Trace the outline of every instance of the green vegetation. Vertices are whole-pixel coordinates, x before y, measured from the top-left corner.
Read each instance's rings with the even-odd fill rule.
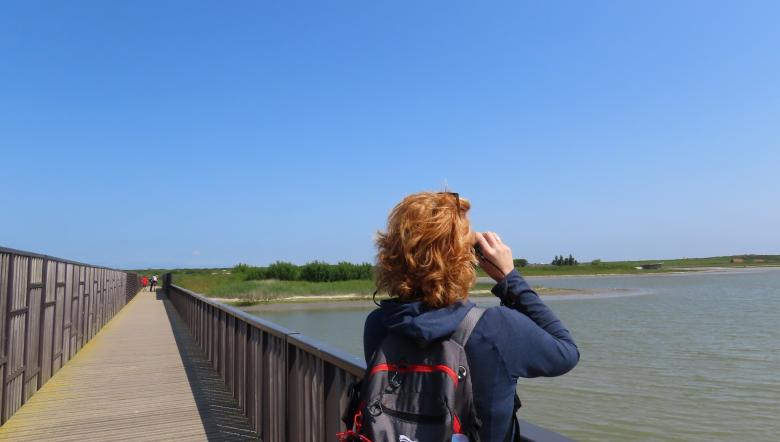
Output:
[[[638,264],[647,264],[657,262],[663,262],[665,266],[684,267],[698,267],[702,266],[725,267],[764,266],[762,265],[780,265],[780,255],[763,255],[748,254],[744,255],[725,256],[702,258],[688,258],[660,260],[634,261]]]
[[[564,258],[563,255],[557,256],[552,260],[551,265],[558,266],[575,266],[579,264],[579,263],[570,253],[568,257]]]
[[[596,259],[587,264],[563,265],[530,264],[520,270],[522,274],[527,276],[588,275],[613,274],[635,274],[658,273],[688,271],[694,270],[698,267],[731,267],[736,268],[750,266],[780,265],[780,255],[736,255],[715,257],[626,261],[616,261],[608,262]],[[640,266],[658,263],[664,263],[660,269],[648,269],[642,270],[636,268]]]
[[[268,300],[282,297],[312,295],[329,295],[344,294],[371,295],[375,289],[373,281],[369,280],[359,280],[328,282],[284,281],[273,279],[264,280],[246,281],[238,280],[228,281],[212,288],[205,294],[213,297],[236,298],[250,298],[264,300]]]
[[[372,266],[368,264],[353,264],[344,262],[334,265],[316,261],[302,266],[279,261],[266,267],[256,267],[240,264],[230,269],[219,268],[199,269],[145,269],[132,271],[147,276],[172,272],[174,283],[207,296],[234,299],[233,304],[248,305],[260,302],[268,302],[296,296],[326,296],[352,294],[356,297],[370,298],[375,289],[371,274]],[[515,259],[515,264],[525,276],[596,275],[603,274],[636,274],[693,271],[698,267],[780,266],[780,255],[738,255],[703,258],[687,258],[679,259],[605,262],[597,259],[585,264],[574,263],[566,265],[530,264],[524,259]],[[474,292],[487,292],[493,285],[488,283],[475,285]],[[638,270],[640,265],[664,263],[660,269]],[[482,269],[477,269],[478,276],[487,276]],[[569,259],[561,257],[565,262]]]
[[[356,298],[370,299],[375,290],[374,281],[369,279],[319,282],[301,281],[285,281],[276,279],[254,280],[245,280],[243,274],[226,269],[210,269],[200,272],[189,269],[181,271],[177,270],[172,271],[174,284],[178,285],[210,297],[231,299],[231,304],[238,305],[249,305],[261,302],[269,302],[281,300],[282,298],[318,296],[352,295]],[[489,290],[493,284],[477,284],[473,290]]]
[[[539,264],[532,264],[519,270],[524,276],[556,276],[581,275],[630,274],[661,273],[665,272],[680,271],[680,269],[665,267],[660,269],[646,270],[636,270],[637,264],[630,262],[601,262],[598,264],[587,263],[589,264],[565,265]]]
[[[285,281],[333,282],[338,281],[361,280],[373,280],[373,266],[367,263],[357,264],[346,262],[340,262],[334,265],[318,261],[314,261],[301,266],[286,262],[278,261],[266,267],[252,267],[245,264],[240,264],[234,267],[233,271],[247,281],[255,280],[274,279]]]
[[[519,258],[521,259],[514,259],[513,262],[515,267],[518,268],[526,267],[528,264],[528,260],[523,258]]]

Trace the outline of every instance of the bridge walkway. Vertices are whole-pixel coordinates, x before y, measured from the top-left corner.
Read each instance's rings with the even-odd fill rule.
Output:
[[[114,440],[155,441],[163,440],[190,441],[242,441],[258,439],[219,375],[210,365],[170,303],[162,294],[141,291],[69,362],[32,397],[0,430],[0,440],[27,441],[110,441]]]

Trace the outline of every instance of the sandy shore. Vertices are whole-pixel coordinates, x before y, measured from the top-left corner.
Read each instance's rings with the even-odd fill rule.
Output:
[[[274,299],[273,301],[267,302],[262,301],[252,305],[240,306],[242,310],[250,312],[273,311],[335,309],[363,309],[375,306],[371,296],[356,294],[339,294],[335,295],[300,295]],[[631,296],[635,290],[623,289],[573,289],[537,287],[533,289],[544,299],[579,299],[593,297]],[[496,299],[489,290],[475,290],[470,293],[470,297],[479,304]],[[241,298],[209,298],[215,301],[227,303],[247,301]]]

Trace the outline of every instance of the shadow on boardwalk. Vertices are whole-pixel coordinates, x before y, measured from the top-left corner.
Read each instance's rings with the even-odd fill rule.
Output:
[[[260,440],[255,431],[251,429],[248,420],[242,413],[236,401],[226,387],[221,377],[212,367],[205,354],[199,347],[192,337],[186,325],[162,291],[157,291],[157,299],[163,301],[167,313],[193,395],[209,441]]]

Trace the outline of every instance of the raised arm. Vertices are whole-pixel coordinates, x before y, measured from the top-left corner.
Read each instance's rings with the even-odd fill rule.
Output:
[[[578,363],[580,353],[569,331],[551,309],[545,304],[516,270],[512,271],[492,289],[493,293],[502,300],[502,304],[520,313],[525,317],[508,317],[512,328],[516,331],[510,354],[505,357],[509,363],[511,372],[518,377],[559,376],[569,371]]]
[[[543,302],[514,267],[511,250],[494,232],[476,233],[480,263],[483,268],[497,283],[492,292],[502,300],[502,304],[522,315],[507,315],[508,324],[513,330],[509,352],[504,356],[513,375],[522,377],[553,376],[564,374],[575,366],[579,359],[579,351],[570,333],[556,315]]]

